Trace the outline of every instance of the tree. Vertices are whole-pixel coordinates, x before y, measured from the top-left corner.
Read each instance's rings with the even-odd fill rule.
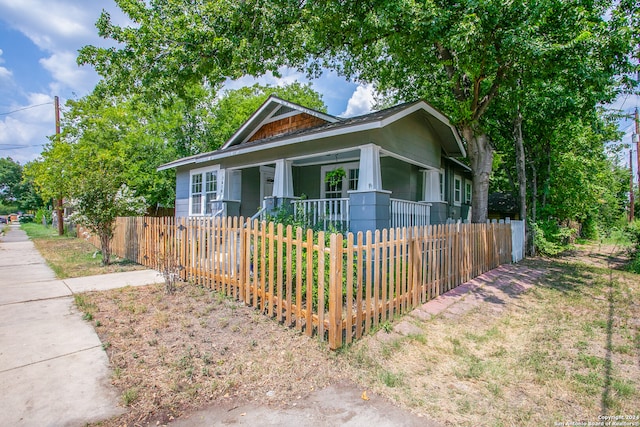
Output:
[[[597,83],[596,93],[615,84],[615,73],[628,65],[626,58],[629,48],[617,43],[620,35],[611,29],[604,17],[611,4],[589,1],[571,2],[541,1],[537,2],[465,1],[452,3],[435,1],[423,2],[389,1],[345,2],[307,2],[312,29],[311,48],[329,65],[337,68],[347,75],[376,83],[378,90],[386,91],[401,99],[424,98],[433,103],[452,118],[465,140],[474,176],[473,220],[481,222],[486,219],[486,201],[494,147],[487,121],[492,115],[491,105],[504,96],[505,89],[516,86],[523,73],[530,78],[539,78],[551,71],[558,76],[562,74],[587,82],[587,91]]]
[[[19,163],[14,161],[10,156],[6,158],[0,158],[0,201],[7,203],[13,202],[19,197],[20,189],[19,187],[22,180],[22,167]]]
[[[110,241],[113,234],[114,219],[119,215],[140,214],[147,208],[144,197],[134,197],[134,192],[127,185],[128,180],[133,180],[142,169],[134,155],[139,152],[149,155],[153,147],[147,140],[135,116],[126,108],[127,104],[116,105],[115,100],[90,95],[84,98],[66,103],[69,109],[62,122],[62,133],[52,138],[52,142],[46,146],[41,159],[30,165],[28,173],[44,196],[65,197],[74,211],[74,219],[100,236],[104,266],[110,263]]]
[[[124,27],[114,25],[109,14],[104,11],[96,24],[100,36],[117,42],[117,47],[105,48],[86,46],[80,50],[78,60],[79,64],[92,64],[103,78],[109,90],[122,94],[137,93],[157,102],[164,102],[176,95],[180,98],[187,98],[189,88],[204,84],[214,92],[228,79],[234,79],[247,75],[258,76],[270,71],[278,76],[278,67],[283,64],[282,51],[285,45],[279,44],[290,28],[273,24],[281,23],[280,10],[268,2],[253,0],[240,2],[229,0],[195,0],[187,2],[170,2],[159,0],[144,2],[137,0],[114,0],[132,24]]]
[[[43,205],[39,196],[35,193],[32,182],[24,175],[24,167],[10,157],[5,158],[0,158],[0,205],[5,205],[1,208],[8,213],[15,210],[24,211],[34,210]]]
[[[50,138],[50,142],[44,148],[40,158],[25,165],[24,171],[25,179],[32,183],[35,190],[43,200],[61,200],[69,194],[69,189],[70,183],[68,178],[69,174],[67,163],[70,157],[70,148],[69,144],[63,143],[55,136]]]
[[[233,2],[197,0],[179,4],[156,1],[117,0],[118,4],[135,24],[128,27],[116,27],[105,13],[98,22],[99,33],[120,43],[118,48],[101,49],[89,46],[81,49],[80,62],[93,64],[101,75],[117,90],[162,93],[180,92],[185,83],[207,82],[216,88],[228,78],[274,72],[283,64],[305,69],[311,75],[316,75],[325,67],[333,68],[350,78],[375,83],[378,90],[400,99],[424,98],[450,116],[465,140],[474,176],[473,221],[482,222],[487,218],[487,196],[494,149],[486,122],[492,105],[504,88],[514,84],[522,71],[553,69],[576,78],[589,78],[604,86],[614,84],[614,75],[628,66],[629,40],[629,23],[612,2],[584,0],[569,3],[550,0],[536,2],[491,0],[483,2],[464,0],[459,2],[390,0],[295,2],[284,0]],[[604,20],[605,12],[614,9],[614,26]]]
[[[119,216],[130,216],[141,215],[146,212],[147,206],[144,197],[137,196],[124,184],[114,192],[114,182],[110,177],[103,175],[95,175],[96,181],[86,183],[76,190],[70,205],[73,211],[69,219],[76,224],[84,226],[90,231],[98,235],[100,239],[103,265],[109,265],[111,256],[111,241],[113,237],[115,228],[115,219]]]

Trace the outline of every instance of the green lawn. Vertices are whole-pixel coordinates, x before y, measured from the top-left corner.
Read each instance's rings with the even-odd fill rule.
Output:
[[[144,267],[127,260],[112,257],[112,264],[108,266],[102,266],[102,257],[100,251],[88,242],[70,235],[58,236],[57,229],[34,223],[27,223],[20,226],[26,232],[44,258],[60,279],[143,269]]]

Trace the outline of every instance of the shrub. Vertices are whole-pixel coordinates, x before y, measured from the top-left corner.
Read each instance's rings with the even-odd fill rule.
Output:
[[[581,237],[590,240],[594,240],[598,239],[599,235],[598,225],[597,221],[595,217],[590,214],[582,223],[581,233]]]
[[[567,227],[561,226],[553,221],[547,220],[545,221],[538,221],[532,224],[532,228],[534,233],[534,245],[536,249],[541,255],[550,256],[556,256],[567,250],[571,247],[570,243],[577,230]]]
[[[36,212],[34,221],[39,224],[43,224],[43,219],[47,220],[47,225],[50,225],[52,221],[52,213],[50,210],[40,207]]]
[[[28,223],[30,223],[34,221],[34,216],[29,214],[25,214],[20,216],[19,221],[21,224]]]
[[[640,274],[640,220],[635,220],[635,222],[629,223],[625,229],[625,233],[628,237],[631,242],[630,254],[632,259],[628,267],[630,271]]]

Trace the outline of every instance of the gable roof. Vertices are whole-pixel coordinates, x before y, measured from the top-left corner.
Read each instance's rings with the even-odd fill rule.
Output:
[[[397,105],[393,107],[363,115],[344,119],[336,117],[283,100],[275,96],[270,96],[263,104],[220,149],[179,159],[158,167],[158,171],[186,165],[212,161],[245,153],[322,138],[364,131],[374,129],[381,129],[411,114],[422,113],[423,117],[439,136],[447,156],[466,156],[466,152],[457,131],[445,116],[425,101],[415,101]],[[282,107],[294,109],[300,112],[322,120],[322,124],[294,130],[281,134],[277,134],[247,143],[252,136]]]
[[[274,95],[270,95],[267,99],[231,137],[221,148],[221,150],[247,142],[262,128],[267,124],[284,116],[299,115],[303,114],[318,119],[316,123],[330,123],[339,122],[339,118],[323,113],[319,111],[304,107],[298,104],[284,100]]]

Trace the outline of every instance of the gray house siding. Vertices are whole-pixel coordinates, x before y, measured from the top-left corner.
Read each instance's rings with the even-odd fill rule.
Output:
[[[467,170],[453,162],[448,160],[443,157],[441,167],[445,173],[445,177],[444,194],[445,202],[433,205],[431,209],[431,221],[433,224],[444,223],[449,219],[457,220],[459,219],[466,220],[468,216],[470,205],[465,202],[465,190],[464,186],[465,180],[471,180],[472,174]],[[462,178],[461,185],[461,195],[462,199],[460,205],[455,205],[454,200],[454,177],[456,174]]]
[[[378,133],[375,137],[374,143],[378,144],[382,147],[401,155],[409,159],[419,159],[421,163],[434,167],[439,167],[441,162],[441,148],[435,135],[427,129],[421,121],[420,115],[411,115],[388,126]]]
[[[241,170],[242,176],[241,194],[240,215],[244,217],[252,217],[261,208],[262,202],[260,199],[260,167],[254,167]]]
[[[340,135],[312,140],[297,142],[295,146],[295,153],[303,152],[307,155],[320,155],[335,150],[343,150],[350,147],[356,148],[366,143],[374,143],[385,149],[396,152],[408,159],[419,159],[423,163],[430,166],[439,167],[441,160],[441,148],[436,142],[436,137],[419,123],[420,115],[411,115],[396,122],[383,129],[369,130],[346,135]],[[222,168],[236,168],[248,164],[268,164],[277,160],[290,157],[294,149],[288,144],[242,154],[242,156],[232,156],[209,162],[200,162],[198,167],[220,164]]]
[[[315,199],[320,198],[320,192],[321,184],[320,180],[321,170],[321,165],[311,165],[313,166],[296,167],[292,170],[294,190],[294,194],[297,196],[305,195],[308,199]]]
[[[417,166],[408,164],[397,159],[389,157],[383,157],[380,161],[383,189],[391,192],[391,198],[413,201],[419,201],[421,193],[422,183],[419,176],[420,172]]]
[[[176,190],[175,213],[175,217],[185,217],[189,216],[189,197],[190,175],[189,168],[178,168],[176,172]]]
[[[446,202],[436,202],[432,204],[430,214],[431,224],[441,224],[445,223],[449,217],[449,211],[448,206]]]

